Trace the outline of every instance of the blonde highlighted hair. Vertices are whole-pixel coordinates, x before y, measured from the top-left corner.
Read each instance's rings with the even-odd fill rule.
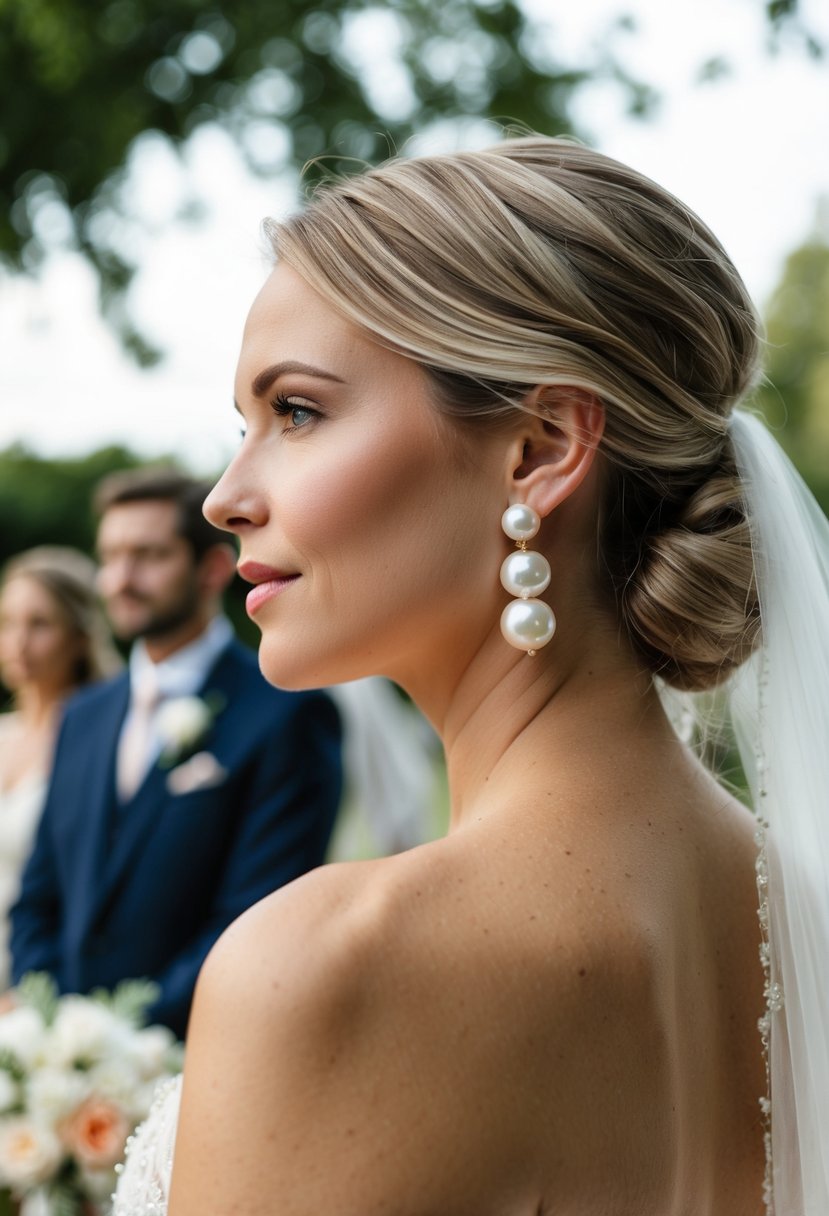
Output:
[[[651,670],[677,689],[700,690],[716,685],[747,657],[758,641],[759,621],[749,532],[728,429],[730,411],[752,386],[758,373],[758,320],[744,285],[718,241],[701,221],[671,194],[637,172],[570,139],[530,136],[506,140],[487,150],[392,161],[357,176],[322,184],[303,213],[266,227],[276,253],[337,309],[382,343],[419,362],[431,377],[439,409],[477,426],[518,409],[534,385],[574,386],[598,396],[608,416],[602,447],[611,468],[601,514],[599,540],[602,575],[631,641]]]

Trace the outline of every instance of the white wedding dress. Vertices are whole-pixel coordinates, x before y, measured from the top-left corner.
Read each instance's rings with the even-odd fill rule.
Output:
[[[161,1082],[158,1086],[147,1118],[127,1142],[124,1165],[119,1167],[119,1180],[113,1202],[112,1216],[166,1216],[172,1172],[172,1165],[181,1093],[181,1076]]]

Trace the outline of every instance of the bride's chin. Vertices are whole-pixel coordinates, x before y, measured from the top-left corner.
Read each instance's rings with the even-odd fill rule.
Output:
[[[318,689],[352,681],[373,673],[361,670],[351,670],[352,665],[334,661],[326,661],[319,652],[302,654],[297,648],[290,649],[283,644],[269,645],[267,639],[263,637],[259,649],[259,664],[262,675],[273,686],[284,691],[297,692]]]
[[[325,654],[320,646],[313,652],[310,646],[305,652],[298,646],[292,646],[282,639],[270,641],[264,635],[259,644],[259,669],[269,684],[286,692],[303,692],[316,688],[327,688],[382,674],[372,660],[375,656],[359,653],[359,659],[354,651],[360,647],[350,648],[348,653],[339,652],[339,648],[329,648]]]
[[[314,672],[304,670],[294,665],[267,662],[260,653],[260,670],[266,681],[274,687],[287,692],[298,692],[327,687],[331,682],[319,673],[319,668]]]

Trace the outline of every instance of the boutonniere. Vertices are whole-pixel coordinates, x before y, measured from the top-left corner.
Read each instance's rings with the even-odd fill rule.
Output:
[[[163,768],[171,768],[195,753],[208,733],[217,715],[224,706],[224,698],[214,693],[201,697],[194,695],[175,698],[163,701],[158,711],[155,726],[163,744],[158,763]]]

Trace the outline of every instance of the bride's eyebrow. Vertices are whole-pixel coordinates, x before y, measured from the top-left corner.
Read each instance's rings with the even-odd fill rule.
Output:
[[[341,378],[323,369],[297,361],[285,361],[270,366],[259,372],[252,382],[251,387],[252,395],[256,398],[261,398],[271,386],[276,379],[283,375],[292,374],[303,374],[341,384],[345,382]]]

